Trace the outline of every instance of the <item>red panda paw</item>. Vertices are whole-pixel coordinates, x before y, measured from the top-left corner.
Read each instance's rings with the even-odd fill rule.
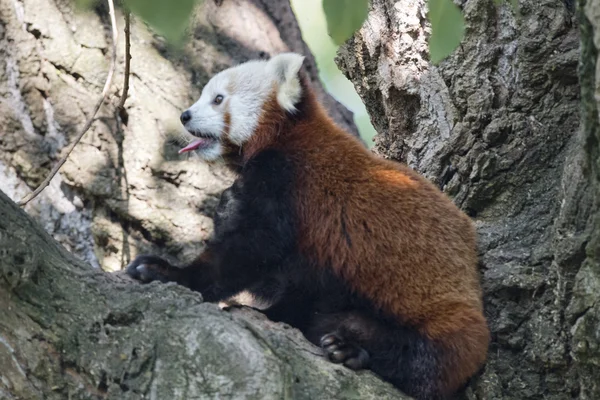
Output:
[[[168,262],[159,257],[155,256],[142,255],[137,257],[134,261],[130,263],[126,269],[126,273],[133,278],[143,283],[146,283],[154,281],[167,282],[171,281],[170,272],[172,268]]]
[[[354,370],[365,369],[369,363],[369,354],[361,347],[355,344],[346,342],[338,333],[331,333],[323,336],[320,341],[321,348],[325,351],[327,358],[334,363],[342,363],[347,367]]]

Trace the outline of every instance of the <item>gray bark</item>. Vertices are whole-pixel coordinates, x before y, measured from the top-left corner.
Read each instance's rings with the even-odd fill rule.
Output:
[[[381,381],[370,372],[355,373],[323,358],[319,350],[304,339],[300,332],[285,325],[271,322],[257,312],[244,309],[222,311],[216,305],[202,302],[201,295],[174,284],[139,285],[127,279],[91,268],[61,247],[35,222],[0,192],[0,347],[0,399],[14,400],[45,399],[213,399],[224,398],[247,399],[306,399],[327,398],[404,399],[391,385]]]
[[[108,67],[109,37],[105,5],[85,14],[76,14],[68,0],[0,0],[0,399],[201,399],[220,398],[276,399],[353,398],[382,399],[403,398],[395,389],[368,372],[358,374],[324,360],[319,349],[308,343],[299,332],[285,325],[272,323],[258,313],[245,309],[222,311],[215,305],[202,303],[201,295],[174,285],[139,285],[118,275],[111,275],[90,267],[90,263],[108,270],[118,270],[141,250],[183,260],[201,252],[202,243],[212,228],[211,211],[221,190],[229,184],[231,178],[223,168],[207,166],[195,159],[182,159],[177,154],[178,114],[196,99],[203,84],[212,74],[235,63],[267,53],[291,50],[307,54],[309,74],[321,98],[338,123],[356,133],[350,114],[325,93],[318,80],[314,60],[302,40],[288,2],[227,0],[220,6],[209,0],[196,12],[191,28],[193,39],[180,51],[171,50],[137,20],[132,29],[132,76],[126,121],[119,121],[115,108],[121,90],[123,65],[119,66],[109,103],[102,108],[97,120],[48,189],[25,209],[36,221],[17,208],[2,191],[16,201],[40,182],[84,123],[98,97]],[[119,60],[123,60],[123,34],[119,44]]]
[[[600,376],[596,367],[600,364],[600,270],[598,266],[598,119],[594,71],[600,37],[587,20],[600,25],[599,1],[580,1],[583,24],[578,25],[574,2],[558,0],[519,0],[519,17],[508,4],[497,7],[489,0],[460,1],[466,20],[466,36],[460,48],[437,68],[428,64],[424,0],[373,0],[369,17],[362,29],[339,53],[338,64],[355,85],[366,104],[379,134],[375,150],[384,156],[403,161],[433,180],[475,219],[478,228],[482,278],[485,292],[485,306],[493,337],[486,368],[467,390],[469,399],[600,399]],[[582,47],[581,89],[577,78],[580,28]],[[580,117],[580,92],[586,112]]]

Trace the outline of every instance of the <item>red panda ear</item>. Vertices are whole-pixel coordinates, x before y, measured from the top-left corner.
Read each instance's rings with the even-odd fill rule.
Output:
[[[295,106],[300,99],[302,94],[302,89],[300,84],[299,71],[302,66],[305,57],[295,53],[283,53],[271,58],[268,62],[268,66],[274,75],[276,80],[279,84],[277,90],[277,100],[281,107],[287,111],[295,111]]]

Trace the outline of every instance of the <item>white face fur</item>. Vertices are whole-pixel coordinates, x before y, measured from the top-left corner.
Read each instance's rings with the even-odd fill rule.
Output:
[[[222,144],[223,136],[226,132],[229,140],[240,148],[253,135],[257,127],[264,104],[273,90],[277,90],[277,99],[280,106],[287,111],[293,111],[301,96],[301,88],[298,76],[304,57],[294,53],[282,53],[267,61],[250,61],[223,71],[214,76],[205,86],[198,101],[181,115],[181,120],[187,131],[197,137],[179,153],[194,151],[207,162],[219,159],[222,154]],[[229,128],[225,125],[229,113]]]

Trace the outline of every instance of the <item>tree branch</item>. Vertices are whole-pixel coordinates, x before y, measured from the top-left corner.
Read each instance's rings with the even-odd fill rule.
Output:
[[[129,85],[130,67],[131,54],[130,37],[130,23],[131,13],[126,11],[125,18],[125,26],[124,30],[125,36],[125,60],[124,81],[123,90],[120,101],[118,107],[120,114],[124,109],[124,105],[126,101],[128,94]]]
[[[56,165],[52,169],[50,173],[38,187],[32,192],[19,201],[19,206],[24,206],[40,194],[45,189],[56,174],[64,164],[75,147],[80,141],[84,135],[89,129],[94,121],[95,116],[107,97],[116,66],[116,61],[117,55],[116,46],[118,38],[118,33],[116,23],[115,13],[113,0],[106,0],[108,1],[112,32],[112,37],[113,41],[112,46],[112,50],[111,63],[101,97],[98,100],[91,115],[86,122],[84,126],[76,138],[69,147],[64,157],[60,159]]]

